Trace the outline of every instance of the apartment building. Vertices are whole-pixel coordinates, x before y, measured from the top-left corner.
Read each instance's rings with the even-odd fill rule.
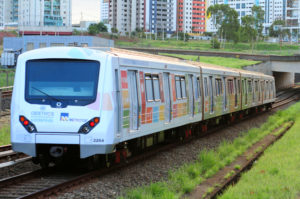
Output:
[[[71,0],[29,0],[25,1],[19,1],[18,10],[18,19],[19,27],[41,27],[46,26],[67,27],[71,27]]]
[[[286,9],[286,5],[285,0],[208,0],[208,4],[207,7],[217,4],[227,4],[238,12],[240,24],[241,22],[241,18],[244,16],[248,15],[252,15],[252,11],[251,9],[254,5],[261,6],[265,13],[265,18],[263,26],[264,26],[263,34],[268,34],[270,26],[271,26],[274,21],[278,19],[282,19],[282,21],[285,17]],[[216,32],[217,30],[216,25],[214,22],[213,18],[211,18],[207,20],[207,31],[210,32]]]
[[[10,24],[18,21],[18,0],[0,0],[0,29],[4,29],[7,24]]]
[[[177,3],[177,31],[187,33],[189,33],[193,35],[198,35],[204,33],[206,29],[205,21],[206,22],[205,18],[206,14],[206,1],[204,0],[178,0]]]
[[[101,10],[100,17],[100,21],[106,23],[108,22],[109,18],[109,0],[100,0],[100,5],[101,9],[99,10]]]
[[[300,20],[300,0],[284,0],[284,7],[286,10],[284,17],[287,23],[287,27],[291,32],[295,34],[299,34]]]
[[[146,29],[153,34],[158,33],[162,33],[171,34],[171,33],[176,31],[176,0],[149,0],[148,2],[147,10],[149,10],[148,15],[146,13],[146,21],[149,23],[146,23]]]

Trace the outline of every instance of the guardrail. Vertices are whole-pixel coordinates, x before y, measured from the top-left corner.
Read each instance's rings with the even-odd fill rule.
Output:
[[[0,115],[1,117],[1,112],[7,109],[10,109],[11,100],[12,94],[13,86],[8,86],[10,87],[4,87],[0,88]]]

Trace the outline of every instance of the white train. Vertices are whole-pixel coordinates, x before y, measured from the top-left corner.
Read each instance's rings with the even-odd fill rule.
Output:
[[[113,157],[113,161],[119,162],[122,156],[126,157],[132,152],[140,150],[165,140],[175,135],[187,137],[195,132],[206,131],[208,125],[212,125],[224,121],[231,121],[246,114],[250,111],[257,111],[271,106],[275,99],[275,85],[274,78],[263,74],[240,70],[220,67],[194,62],[186,62],[173,58],[127,51],[118,49],[94,50],[85,48],[65,47],[39,49],[27,52],[19,56],[16,71],[11,108],[11,140],[14,151],[22,152],[33,157],[35,161],[47,165],[51,162],[68,158],[94,158],[99,155],[105,154],[106,159]]]

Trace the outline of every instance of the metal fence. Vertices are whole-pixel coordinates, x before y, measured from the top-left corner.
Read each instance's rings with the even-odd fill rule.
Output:
[[[8,86],[10,87],[4,87],[0,88],[0,118],[1,116],[3,111],[5,111],[9,109],[10,109],[11,100],[12,94],[13,86]]]
[[[5,87],[12,86],[14,81],[15,70],[9,69],[3,69],[1,70],[0,68],[0,88]]]

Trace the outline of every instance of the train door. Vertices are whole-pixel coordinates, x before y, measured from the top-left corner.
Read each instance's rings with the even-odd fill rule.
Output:
[[[209,85],[210,99],[211,100],[210,103],[210,113],[213,113],[214,111],[214,96],[213,81],[213,76],[209,76]]]
[[[137,130],[139,126],[139,105],[138,94],[137,75],[137,71],[130,70],[129,69],[128,74],[130,97],[130,129],[133,130]]]
[[[193,75],[188,75],[188,82],[189,96],[190,116],[193,117],[194,117],[195,99],[194,101],[194,86]]]
[[[170,88],[171,90],[170,83],[170,74],[168,73],[163,73],[164,92],[165,102],[165,122],[169,123],[171,120],[171,93]]]

